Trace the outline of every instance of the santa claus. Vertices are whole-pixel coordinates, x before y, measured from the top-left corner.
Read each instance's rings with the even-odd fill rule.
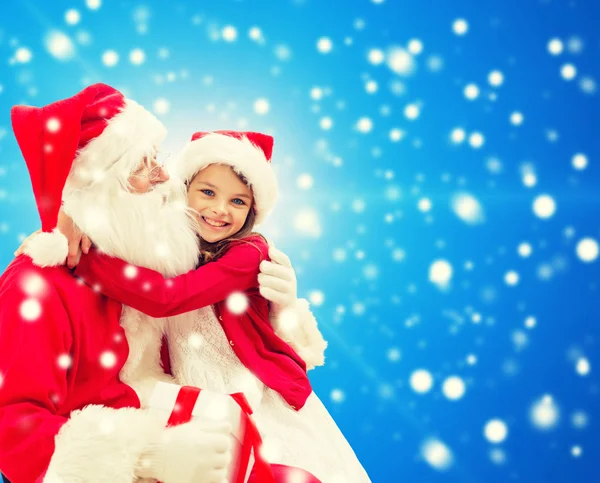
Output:
[[[171,276],[196,268],[199,254],[198,239],[189,222],[183,183],[170,178],[153,156],[166,133],[162,124],[147,111],[109,86],[99,84],[88,87],[74,97],[40,108],[18,106],[12,110],[13,129],[29,170],[43,231],[25,246],[25,256],[16,257],[0,280],[0,471],[15,483],[41,481],[129,482],[137,478],[158,479],[166,483],[223,481],[228,461],[226,426],[198,420],[165,430],[166,419],[143,409],[157,380],[172,380],[162,369],[159,353],[165,321],[152,318],[109,299],[74,278],[63,264],[69,252],[67,240],[56,226],[62,199],[63,209],[103,252]],[[299,354],[315,341],[315,322],[305,305],[297,304],[305,309],[292,333],[280,333],[285,340],[299,339]],[[294,278],[285,277],[278,282],[281,293],[263,292],[277,302],[296,298]],[[186,314],[170,319],[169,324],[186,324],[193,315]],[[318,346],[324,350],[324,343],[318,334]],[[322,362],[322,349],[315,361]],[[313,336],[307,339],[305,327]]]

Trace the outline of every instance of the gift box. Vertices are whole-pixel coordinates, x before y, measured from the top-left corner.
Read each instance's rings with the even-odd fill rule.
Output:
[[[181,386],[158,381],[151,395],[148,406],[153,411],[168,413],[169,417],[167,425],[172,426],[188,422],[193,418],[200,418],[205,420],[226,421],[231,424],[231,442],[232,462],[228,471],[227,482],[232,483],[245,483],[248,479],[253,466],[261,483],[274,483],[273,477],[270,466],[260,455],[261,438],[251,418],[251,409],[242,393],[230,394],[224,394],[188,386]]]

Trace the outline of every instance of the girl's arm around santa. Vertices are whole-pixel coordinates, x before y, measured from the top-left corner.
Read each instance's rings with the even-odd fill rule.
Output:
[[[230,249],[218,261],[208,263],[183,275],[171,278],[165,278],[158,272],[148,269],[131,265],[121,259],[113,258],[94,250],[82,257],[75,274],[105,295],[155,318],[174,316],[224,301],[235,292],[242,292],[258,286],[258,277],[260,261],[268,259],[268,245],[260,236],[253,236],[240,241],[233,241]]]

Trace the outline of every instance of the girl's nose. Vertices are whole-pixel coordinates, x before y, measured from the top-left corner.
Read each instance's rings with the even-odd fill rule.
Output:
[[[213,206],[213,208],[212,208],[214,213],[220,216],[226,215],[227,213],[227,209],[224,203],[218,203]]]

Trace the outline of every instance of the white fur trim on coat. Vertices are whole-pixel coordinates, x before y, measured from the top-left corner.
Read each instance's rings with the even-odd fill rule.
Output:
[[[324,352],[328,345],[318,328],[317,322],[309,307],[309,302],[305,299],[298,299],[294,308],[286,309],[275,319],[271,320],[275,333],[290,345],[305,362],[308,370],[324,365],[325,359]]]
[[[151,393],[158,381],[175,384],[177,383],[173,377],[165,373],[161,361],[161,349],[164,330],[167,319],[155,319],[127,306],[123,306],[123,310],[120,323],[124,330],[129,347],[128,359],[120,372],[120,379],[136,391],[142,407],[147,407]],[[174,318],[176,322],[187,322],[185,313]],[[196,310],[190,313],[196,314]]]
[[[262,222],[274,206],[278,194],[277,181],[270,162],[265,157],[263,151],[245,137],[240,139],[217,133],[210,133],[203,137],[189,143],[177,159],[170,167],[170,172],[186,182],[190,182],[199,171],[208,166],[216,163],[229,165],[239,174],[245,177],[253,191],[257,213],[257,224]]]
[[[33,236],[26,244],[24,248],[24,253],[32,258],[33,263],[41,267],[46,267],[64,265],[68,254],[68,242],[66,237],[56,228],[51,232],[42,232]]]
[[[149,443],[159,438],[164,430],[167,416],[145,410],[132,408],[114,409],[96,405],[91,405],[80,410],[72,412],[69,420],[60,430],[55,439],[55,448],[48,470],[44,479],[44,483],[90,482],[99,483],[132,483],[135,478],[134,471],[143,452]]]
[[[125,99],[125,103],[121,111],[110,119],[102,133],[91,141],[79,151],[73,163],[65,188],[67,193],[71,190],[84,187],[95,181],[102,180],[106,175],[108,170],[115,171],[127,177],[145,156],[154,152],[166,136],[166,128],[154,115],[131,99]]]

